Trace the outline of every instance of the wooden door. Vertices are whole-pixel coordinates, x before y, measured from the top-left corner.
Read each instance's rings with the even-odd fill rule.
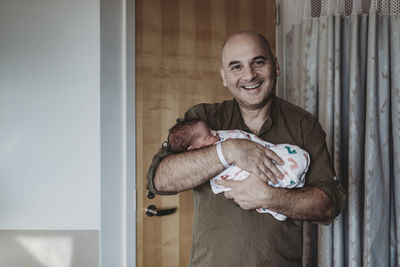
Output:
[[[219,75],[221,45],[227,36],[240,30],[254,30],[264,34],[275,49],[275,0],[136,0],[136,80],[137,174],[137,266],[142,267],[168,267],[188,265],[193,215],[192,191],[187,191],[174,196],[156,196],[152,199],[146,198],[146,173],[153,156],[167,136],[167,131],[184,112],[193,105],[202,102],[217,102],[232,98],[224,86]],[[158,208],[178,207],[177,212],[171,215],[160,217],[149,217],[145,215],[145,208],[149,205],[154,205]]]

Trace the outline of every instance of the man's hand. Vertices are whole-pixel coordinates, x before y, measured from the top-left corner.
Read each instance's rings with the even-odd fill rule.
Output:
[[[277,212],[293,219],[317,221],[322,221],[333,218],[335,214],[331,198],[323,191],[317,187],[307,186],[300,188],[286,189],[288,188],[275,188],[271,187],[254,175],[250,174],[246,179],[240,181],[234,180],[219,180],[215,181],[216,184],[231,188],[231,191],[225,192],[225,197],[232,199],[243,209],[249,210],[253,210],[257,208],[265,208]]]
[[[276,166],[274,162],[280,165],[284,165],[284,161],[270,149],[266,148],[261,145],[249,140],[243,139],[232,139],[222,143],[222,150],[225,157],[229,164],[235,163],[240,168],[253,174],[266,182],[270,181],[275,184],[278,183],[278,179],[283,179],[284,176]]]
[[[269,200],[269,190],[272,188],[266,184],[266,182],[261,180],[252,174],[251,174],[245,179],[240,181],[234,180],[216,180],[215,183],[232,189],[231,191],[225,191],[225,197],[232,199],[243,209],[248,210],[253,210],[262,206],[266,204]]]

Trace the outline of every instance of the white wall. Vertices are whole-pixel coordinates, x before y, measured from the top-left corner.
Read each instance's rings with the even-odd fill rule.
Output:
[[[71,265],[65,260],[61,266],[80,266],[89,267],[88,260],[97,267],[96,259],[104,266],[135,266],[135,138],[134,49],[134,0],[0,0],[0,239],[5,238],[14,242],[0,242],[0,251],[14,251],[8,255],[0,255],[0,266],[22,266],[20,262],[30,262],[30,266],[40,265],[40,258],[50,258],[47,252],[35,254],[36,261],[22,248],[15,252],[20,236],[34,237],[35,247],[42,247],[44,243],[53,241],[55,236],[75,245],[65,251],[52,251],[63,255],[72,249],[81,249],[90,244],[78,258],[70,258]]]
[[[101,218],[101,261],[104,266],[135,266],[135,235],[136,215],[135,180],[135,95],[134,89],[135,79],[135,0],[101,0],[101,116],[101,202],[102,207]]]
[[[60,0],[1,0],[0,6],[0,229],[100,229],[100,4],[99,0],[64,1]]]

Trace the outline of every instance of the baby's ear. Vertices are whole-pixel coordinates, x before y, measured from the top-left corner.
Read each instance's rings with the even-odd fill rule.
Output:
[[[188,147],[187,150],[189,151],[194,150],[198,148],[196,145],[192,145]]]

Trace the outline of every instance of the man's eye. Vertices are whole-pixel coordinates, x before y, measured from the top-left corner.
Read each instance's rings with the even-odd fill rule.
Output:
[[[266,63],[262,60],[257,60],[256,62],[255,60],[255,65],[258,66],[262,66]]]
[[[235,65],[231,67],[231,70],[236,71],[240,70],[241,69],[240,65]]]

